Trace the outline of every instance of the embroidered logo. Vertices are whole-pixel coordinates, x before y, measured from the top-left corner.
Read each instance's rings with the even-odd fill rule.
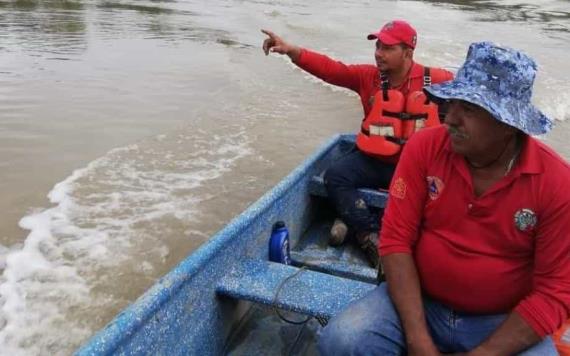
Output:
[[[407,186],[403,178],[401,177],[400,177],[396,179],[392,185],[390,192],[390,194],[394,197],[399,199],[403,199],[405,198]]]
[[[429,196],[431,200],[435,200],[439,197],[443,190],[445,186],[443,182],[440,178],[433,176],[429,176],[425,179],[427,179],[428,191]]]
[[[526,208],[524,208],[517,211],[514,216],[514,222],[517,229],[523,232],[527,232],[535,227],[537,223],[537,217],[533,210]]]

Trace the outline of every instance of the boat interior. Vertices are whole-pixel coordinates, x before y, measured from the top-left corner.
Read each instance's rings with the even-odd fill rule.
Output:
[[[329,319],[351,302],[367,293],[377,284],[377,270],[370,267],[363,252],[356,245],[350,235],[342,245],[337,247],[329,246],[328,241],[331,227],[337,215],[328,200],[322,173],[312,177],[309,184],[310,204],[314,212],[307,227],[302,232],[298,238],[292,238],[291,266],[267,261],[256,261],[247,266],[249,272],[241,275],[239,284],[230,282],[218,288],[218,293],[228,297],[252,302],[241,319],[230,333],[224,347],[224,354],[239,355],[263,354],[270,355],[317,355],[316,342],[319,332]],[[368,205],[374,209],[383,208],[386,202],[387,193],[363,188],[361,192]]]

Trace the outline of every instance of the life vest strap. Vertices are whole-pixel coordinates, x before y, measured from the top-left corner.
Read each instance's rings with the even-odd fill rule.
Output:
[[[430,72],[430,67],[424,67],[424,72],[423,83],[424,87],[430,86],[432,84],[432,80]],[[426,99],[424,103],[425,105],[429,104],[430,100],[428,96],[426,96]]]
[[[407,139],[392,137],[394,136],[385,136],[386,140],[390,141],[403,146],[407,141]]]
[[[411,114],[404,112],[394,112],[383,110],[382,113],[383,116],[393,117],[404,121],[425,119],[427,118],[427,114],[426,113],[418,114]]]
[[[384,102],[389,100],[388,91],[390,88],[389,80],[388,79],[387,73],[383,72],[380,72],[380,82],[381,86],[380,88],[382,92]]]
[[[406,139],[399,138],[392,136],[381,136],[383,137],[387,140],[395,143],[400,145],[404,145],[407,141]],[[365,127],[361,127],[361,133],[369,137],[370,135],[370,134],[369,130],[364,128]]]
[[[432,82],[430,71],[430,67],[424,67],[424,71],[423,82],[424,87],[429,86],[433,83]]]

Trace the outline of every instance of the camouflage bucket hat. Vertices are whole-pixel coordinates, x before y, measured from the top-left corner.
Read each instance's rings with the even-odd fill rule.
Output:
[[[480,42],[471,44],[465,62],[458,72],[455,80],[431,86],[424,89],[429,97],[437,103],[444,100],[455,99],[463,100],[482,107],[490,113],[498,120],[531,135],[544,134],[552,128],[552,121],[541,112],[531,103],[532,87],[536,74],[537,66],[533,59],[523,53],[513,49],[500,47],[490,42]]]

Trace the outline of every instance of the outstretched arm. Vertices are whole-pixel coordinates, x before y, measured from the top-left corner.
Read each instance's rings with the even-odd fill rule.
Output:
[[[262,29],[261,32],[268,36],[263,43],[263,51],[267,56],[270,52],[289,56],[292,61],[302,69],[330,84],[347,88],[360,93],[361,83],[364,80],[370,82],[370,77],[362,77],[363,70],[361,65],[346,65],[325,55],[314,52],[289,43],[271,31]]]

